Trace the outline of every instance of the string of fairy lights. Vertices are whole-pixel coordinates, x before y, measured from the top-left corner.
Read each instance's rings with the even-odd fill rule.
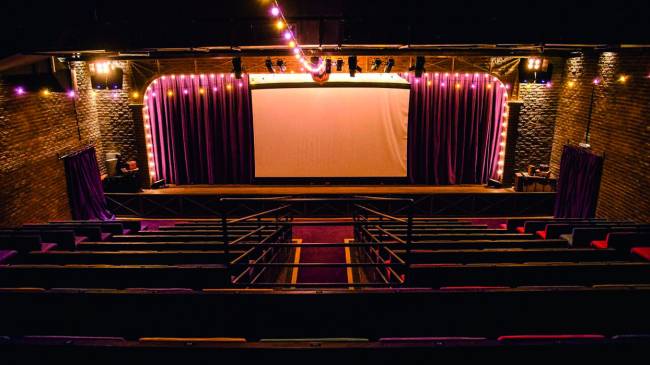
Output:
[[[278,31],[289,50],[302,67],[300,71],[306,71],[314,75],[321,75],[325,72],[326,64],[322,57],[308,57],[298,40],[295,32],[277,0],[272,0],[268,8],[268,12],[273,21],[273,27]],[[424,83],[428,87],[438,86],[442,88],[452,87],[456,89],[461,89],[465,81],[470,80],[469,88],[476,89],[478,84],[471,80],[473,76],[476,81],[480,76],[479,72],[473,74],[467,73],[423,73],[421,68],[419,72],[408,72],[398,73],[403,77],[414,76],[411,81],[417,84]],[[498,149],[497,176],[502,179],[504,170],[509,113],[508,98],[509,85],[503,83],[495,77],[485,73],[486,82],[484,87],[490,90],[493,86],[507,89],[502,93],[501,132],[498,139]],[[152,84],[147,87],[143,97],[144,104],[143,111],[146,144],[149,170],[151,178],[156,177],[152,135],[150,122],[148,100],[158,97],[165,96],[172,98],[176,96],[173,89],[162,90],[164,95],[159,95],[152,89],[152,85],[157,85],[158,80],[153,80]],[[202,95],[211,90],[205,86],[210,84],[207,80],[223,79],[225,92],[231,92],[235,86],[242,88],[243,84],[241,77],[243,73],[240,68],[240,73],[220,74],[214,74],[164,75],[159,78],[164,81],[168,77],[172,79],[199,79],[198,93]],[[106,74],[111,72],[115,66],[112,62],[106,61],[89,62],[89,71],[93,74]],[[530,71],[539,71],[547,60],[530,56],[526,61],[526,68]],[[15,95],[21,97],[29,94],[27,88],[19,85],[14,88]],[[575,78],[567,78],[565,86],[571,90],[580,84]],[[630,75],[621,74],[616,77],[616,81],[623,84],[630,80]],[[37,92],[43,97],[48,97],[55,93],[46,87]],[[64,91],[66,96],[73,99],[79,96],[74,89]],[[189,95],[190,90],[186,87],[177,90],[178,94]],[[597,77],[592,82],[594,87],[599,85],[603,82],[603,78]],[[552,88],[551,80],[545,80],[541,83],[548,88]],[[141,95],[135,90],[130,96],[137,100]],[[217,93],[219,89],[212,85],[212,92]],[[113,89],[113,97],[118,95]],[[98,92],[93,90],[93,95]]]
[[[284,13],[277,0],[274,0],[269,10],[270,15],[275,19],[275,28],[282,33],[282,37],[293,54],[294,56],[303,66],[309,73],[319,74],[323,72],[325,68],[325,63],[319,56],[318,60],[318,64],[314,66],[307,58],[303,49],[300,45],[296,37],[295,33],[291,28]]]

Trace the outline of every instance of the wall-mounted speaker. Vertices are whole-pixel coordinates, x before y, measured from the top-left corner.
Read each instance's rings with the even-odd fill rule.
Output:
[[[107,89],[112,90],[122,89],[123,85],[123,69],[117,67],[106,73],[91,73],[91,85],[93,89],[98,90],[103,90]]]
[[[551,81],[553,66],[548,59],[532,57],[530,58],[521,58],[519,66],[519,81],[522,83],[536,83],[545,84]]]

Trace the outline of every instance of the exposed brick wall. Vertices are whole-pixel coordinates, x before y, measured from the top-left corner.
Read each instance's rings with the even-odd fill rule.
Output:
[[[80,144],[75,115],[73,101],[63,93],[53,93],[48,96],[37,94],[29,94],[17,97],[7,85],[0,84],[0,187],[0,226],[11,227],[30,221],[35,222],[58,218],[70,218],[63,162],[58,159],[57,153],[62,153]]]
[[[543,84],[533,84],[519,83],[518,88],[518,100],[522,105],[517,123],[517,138],[515,148],[515,161],[514,165],[515,171],[524,171],[529,164],[548,164],[550,160],[558,102],[558,97],[560,92],[563,73],[563,59],[550,59],[554,67],[550,88]]]
[[[563,145],[569,140],[574,143],[583,142],[585,135],[591,101],[592,89],[594,93],[593,108],[589,142],[596,153],[605,153],[605,162],[596,216],[602,217],[650,222],[650,80],[647,75],[650,70],[650,54],[631,50],[618,53],[609,52],[570,58],[566,62],[563,82],[560,92],[554,140],[551,157],[551,169],[557,173]],[[620,75],[627,75],[626,83],[618,81]],[[597,86],[592,83],[595,77],[601,81]]]
[[[138,148],[133,116],[129,105],[131,101],[131,68],[129,63],[125,61],[119,61],[116,66],[123,69],[124,73],[123,84],[123,88],[115,90],[102,90],[96,91],[96,111],[101,133],[104,152],[118,152],[127,160],[137,160],[138,154]],[[99,160],[100,161],[105,161],[105,155]]]
[[[64,93],[52,93],[46,96],[40,93],[29,93],[19,96],[0,81],[0,187],[0,226],[12,227],[27,222],[40,222],[49,220],[70,218],[64,166],[58,156],[90,143],[95,144],[100,172],[105,173],[105,151],[117,148],[113,136],[127,129],[112,120],[125,118],[133,125],[128,102],[121,99],[112,106],[102,99],[100,92],[94,92],[91,87],[88,65],[84,62],[73,62],[71,66],[76,86],[76,96],[72,99]],[[126,137],[132,147],[126,155],[136,157],[134,132]],[[115,127],[105,127],[112,123],[119,125]]]

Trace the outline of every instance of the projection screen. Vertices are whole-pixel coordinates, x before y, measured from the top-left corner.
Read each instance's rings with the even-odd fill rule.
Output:
[[[260,178],[379,177],[405,177],[407,173],[407,134],[409,99],[409,83],[395,74],[358,74],[353,78],[346,74],[331,74],[328,82],[321,85],[313,82],[309,74],[251,74],[254,141],[255,176]]]

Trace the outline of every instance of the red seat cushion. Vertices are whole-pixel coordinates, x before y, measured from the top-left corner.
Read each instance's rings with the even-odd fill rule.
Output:
[[[536,234],[542,238],[542,239],[546,239],[546,231],[544,230],[539,230],[541,231],[536,231]]]
[[[57,244],[55,243],[41,243],[41,252],[46,252],[51,250],[57,247]]]
[[[9,259],[14,256],[17,255],[17,251],[13,250],[0,250],[0,263],[1,263],[8,260]]]
[[[650,247],[635,247],[631,249],[631,253],[635,254],[639,256],[648,261],[650,261]]]
[[[525,233],[525,227],[523,226],[519,227],[518,228],[517,226],[516,231],[520,233]]]
[[[592,246],[599,249],[607,249],[608,247],[608,245],[607,240],[595,240],[591,242],[591,246]]]

